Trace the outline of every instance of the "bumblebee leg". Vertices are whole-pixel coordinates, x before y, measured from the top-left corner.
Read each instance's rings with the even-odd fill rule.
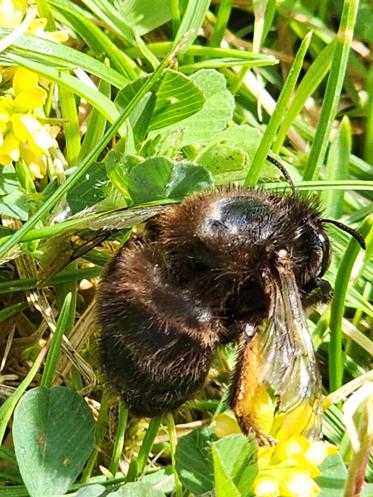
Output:
[[[242,333],[239,344],[239,352],[236,369],[231,387],[231,394],[229,403],[230,407],[234,413],[243,433],[247,435],[254,433],[260,446],[274,445],[277,441],[266,432],[267,427],[263,426],[263,422],[259,417],[261,413],[256,412],[262,400],[262,389],[255,374],[256,369],[260,367],[261,358],[256,353],[255,340],[256,342],[256,327],[247,325],[249,333],[246,332]]]
[[[313,306],[319,303],[327,304],[333,297],[333,291],[331,285],[327,281],[320,278],[316,278],[312,283],[312,287],[309,286],[302,290],[301,295],[301,300],[302,304],[305,309]]]

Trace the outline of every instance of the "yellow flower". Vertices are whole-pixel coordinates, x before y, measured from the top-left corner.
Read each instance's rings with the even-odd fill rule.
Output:
[[[215,431],[216,435],[220,438],[236,433],[242,433],[235,418],[227,413],[223,413],[216,416],[214,420],[215,422]]]
[[[320,490],[318,486],[307,472],[298,471],[294,470],[289,470],[283,473],[280,483],[280,495],[283,497],[315,497],[319,494]]]
[[[279,492],[280,490],[278,481],[275,478],[271,477],[262,476],[262,477],[256,479],[254,483],[253,490],[255,497],[277,497],[281,494]]]
[[[270,466],[271,464],[272,457],[275,450],[274,446],[269,447],[267,446],[265,447],[259,447],[258,450],[257,462],[259,471],[263,470]]]
[[[279,444],[275,449],[272,461],[281,465],[285,464],[293,466],[299,470],[308,472],[310,476],[314,478],[319,476],[320,472],[317,467],[323,460],[327,453],[321,447],[328,444],[322,442],[318,442],[324,458],[315,452],[319,451],[315,447],[314,460],[318,462],[315,465],[311,459],[306,457],[306,455],[311,449],[312,443],[303,436],[298,435],[282,441]]]
[[[0,27],[9,28],[15,28],[20,25],[25,16],[27,8],[27,0],[0,0]],[[47,24],[47,19],[43,18],[38,18],[33,20],[28,28],[27,32],[32,35],[59,43],[67,41],[69,35],[64,31],[44,31]]]
[[[54,129],[41,123],[34,110],[41,108],[46,98],[46,92],[38,85],[38,75],[24,68],[17,68],[14,72],[12,84],[14,96],[8,95],[0,97],[0,165],[8,165],[15,161],[22,159],[29,168],[33,178],[40,178],[45,175],[47,166],[46,155],[51,147],[57,146],[54,136]]]
[[[305,436],[296,435],[286,440],[282,440],[276,447],[260,447],[258,453],[258,465],[259,473],[255,483],[264,477],[267,479],[272,478],[278,482],[281,497],[313,497],[319,494],[319,488],[313,479],[320,474],[318,467],[327,456],[335,453],[337,448],[327,443],[319,441],[311,442]]]
[[[275,456],[279,461],[291,458],[296,458],[303,455],[310,447],[310,442],[303,436],[294,436],[288,439],[280,441],[280,442],[275,449]]]
[[[8,122],[10,120],[10,116],[13,110],[14,106],[12,97],[11,97],[7,95],[0,98],[0,122],[4,123],[4,124]]]
[[[19,112],[24,112],[38,108],[44,104],[47,94],[38,84],[38,75],[35,73],[25,68],[20,67],[16,69],[13,79],[13,87],[15,96],[14,103],[15,109]]]
[[[11,131],[5,137],[0,147],[0,164],[5,165],[10,165],[14,161],[18,160],[20,156],[19,145],[19,141]]]
[[[26,12],[27,0],[0,0],[0,26],[6,28],[14,28],[18,26],[22,21]]]
[[[276,415],[272,427],[271,434],[278,440],[288,439],[291,435],[299,435],[312,433],[312,427],[319,423],[318,419],[317,408],[309,403],[302,403],[290,411]],[[318,428],[315,432],[319,432]]]
[[[44,155],[41,156],[33,153],[30,149],[27,144],[21,144],[20,147],[20,154],[23,160],[27,165],[30,171],[33,178],[39,179],[44,177],[47,171],[47,167],[46,156]]]
[[[33,21],[28,30],[29,34],[31,34],[35,36],[53,41],[57,43],[62,43],[68,40],[69,37],[66,31],[44,31],[47,24],[47,19],[43,18],[39,18],[34,20]]]
[[[251,406],[256,425],[259,430],[264,433],[270,434],[274,418],[275,408],[275,404],[272,399],[264,385],[260,384],[257,387],[252,399],[252,406]]]
[[[318,441],[314,441],[310,443],[309,448],[305,451],[304,456],[307,461],[311,464],[315,466],[319,466],[323,461],[327,457],[336,454],[338,450],[336,447],[326,442]]]
[[[31,115],[27,114],[12,114],[11,120],[15,136],[23,143],[27,143],[33,153],[41,155],[47,151],[51,147],[55,145],[55,141],[39,121]]]
[[[325,442],[308,440],[305,436],[298,434],[300,423],[296,423],[293,418],[295,434],[279,440],[277,445],[258,448],[258,474],[253,485],[253,492],[256,497],[314,497],[318,495],[320,490],[313,478],[319,476],[320,472],[318,467],[326,457],[337,453],[337,448]],[[215,431],[218,436],[225,436],[239,431],[238,423],[231,415],[224,413],[215,418]],[[272,411],[268,408],[269,396],[263,395],[256,397],[263,401],[264,406],[261,410],[267,422],[271,417],[267,415]],[[282,421],[286,421],[286,414],[281,414]],[[284,423],[287,425],[286,432],[290,429],[290,423]],[[279,433],[279,426],[276,426],[277,434]]]

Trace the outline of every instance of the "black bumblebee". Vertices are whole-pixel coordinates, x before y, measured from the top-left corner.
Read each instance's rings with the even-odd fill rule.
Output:
[[[100,347],[103,369],[109,381],[119,393],[135,415],[152,417],[174,409],[192,397],[204,383],[217,346],[231,342],[239,343],[238,359],[231,389],[230,404],[244,433],[254,430],[261,441],[269,439],[256,418],[255,409],[256,398],[263,389],[275,400],[277,411],[287,413],[298,409],[304,420],[303,433],[309,437],[318,436],[320,428],[320,379],[304,312],[305,307],[330,297],[330,285],[322,279],[330,261],[330,245],[316,200],[302,198],[296,192],[279,194],[262,190],[229,188],[219,191],[195,194],[178,205],[171,205],[146,222],[144,236],[131,241],[123,247],[107,266],[99,292],[98,311],[102,332]],[[363,245],[360,235],[346,228]]]

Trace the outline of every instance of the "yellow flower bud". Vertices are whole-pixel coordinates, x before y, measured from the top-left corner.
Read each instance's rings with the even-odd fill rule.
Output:
[[[303,454],[310,446],[310,442],[303,436],[299,435],[297,436],[293,436],[286,440],[281,441],[276,448],[275,454],[276,458],[281,461],[290,458],[292,458],[303,455]]]
[[[319,494],[320,490],[318,486],[307,472],[296,471],[292,470],[293,471],[288,471],[284,472],[283,478],[280,483],[280,493],[281,497],[315,497]]]
[[[234,417],[226,413],[222,413],[215,417],[215,431],[216,435],[220,438],[233,434],[237,433],[241,433],[238,423]]]
[[[279,486],[278,482],[275,478],[268,476],[261,476],[255,480],[253,487],[254,495],[257,497],[279,497]]]
[[[316,442],[311,442],[309,447],[306,451],[304,455],[305,459],[311,464],[315,466],[319,466],[323,461],[326,457],[334,454],[339,450],[334,446],[325,442],[319,441],[314,441]]]

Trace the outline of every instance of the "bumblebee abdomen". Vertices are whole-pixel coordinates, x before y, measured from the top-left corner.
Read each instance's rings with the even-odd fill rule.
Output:
[[[114,388],[121,396],[133,414],[140,416],[153,416],[167,412],[178,407],[187,400],[191,398],[202,385],[210,367],[212,356],[212,351],[202,352],[191,347],[184,351],[177,343],[164,354],[155,354],[151,357],[151,350],[147,351],[146,357],[141,354],[134,354],[130,347],[121,346],[114,349],[111,341],[103,339],[101,345],[101,358],[105,374]]]
[[[123,249],[114,259],[103,278],[98,301],[98,308],[102,329],[100,344],[101,363],[105,374],[109,382],[125,401],[132,412],[140,416],[153,416],[174,409],[193,396],[203,383],[209,369],[215,347],[219,340],[218,330],[220,325],[212,316],[210,310],[204,307],[185,290],[170,288],[167,282],[167,276],[160,270],[155,252],[138,246]]]

